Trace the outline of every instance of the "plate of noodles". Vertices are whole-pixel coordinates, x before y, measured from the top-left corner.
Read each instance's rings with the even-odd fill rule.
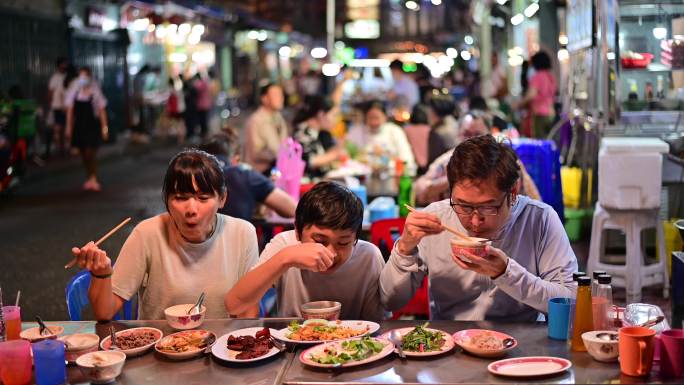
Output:
[[[496,357],[503,356],[507,351],[517,347],[517,341],[509,335],[497,331],[482,329],[469,329],[457,332],[452,335],[454,342],[466,351],[474,355],[482,357]]]
[[[180,360],[194,357],[201,356],[206,348],[214,344],[216,340],[216,335],[212,332],[204,330],[187,330],[164,336],[155,346],[155,350],[167,358],[174,360]]]
[[[280,340],[292,343],[305,344],[317,344],[322,342],[339,341],[369,335],[376,332],[380,329],[380,325],[374,322],[359,320],[336,321],[314,320],[308,320],[303,323],[294,321],[286,328],[275,331],[272,335],[276,338]]]

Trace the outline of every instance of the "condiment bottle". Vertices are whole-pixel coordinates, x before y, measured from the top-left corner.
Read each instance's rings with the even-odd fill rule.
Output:
[[[609,314],[612,307],[612,291],[611,282],[612,276],[605,274],[598,276],[598,282],[599,282],[596,293],[592,298],[593,321],[595,330],[611,330],[612,328],[610,316]]]
[[[576,303],[573,302],[571,306],[570,311],[568,325],[568,335],[567,340],[571,342],[572,338],[572,332],[574,323],[575,311]],[[573,283],[575,294],[576,295],[578,286],[577,282],[579,277],[586,276],[586,273],[582,271],[578,271],[573,273]]]
[[[592,297],[596,296],[596,290],[598,286],[598,278],[600,275],[604,275],[608,273],[607,272],[598,270],[593,272],[593,275],[592,273],[593,278],[591,286],[591,293]]]
[[[575,317],[573,327],[573,334],[571,344],[572,351],[586,351],[586,348],[581,337],[583,333],[593,330],[592,308],[591,293],[591,277],[578,277],[578,287],[576,303]]]

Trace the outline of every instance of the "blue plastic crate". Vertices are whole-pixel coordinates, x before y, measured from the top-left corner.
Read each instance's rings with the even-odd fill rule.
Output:
[[[554,142],[549,140],[521,139],[513,142],[513,148],[524,165],[527,171],[535,183],[539,191],[543,201],[553,207],[558,214],[562,221],[564,221],[564,209],[562,197],[562,189],[560,173],[561,166],[560,161],[560,153]]]

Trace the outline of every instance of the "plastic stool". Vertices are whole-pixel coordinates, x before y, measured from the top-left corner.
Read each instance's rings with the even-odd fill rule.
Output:
[[[663,294],[666,299],[669,294],[669,281],[667,273],[663,229],[659,226],[658,209],[646,210],[610,210],[603,207],[597,202],[593,217],[592,232],[587,269],[591,275],[594,270],[603,270],[614,277],[613,286],[625,287],[627,303],[640,302],[642,287],[663,284]],[[622,230],[626,236],[626,253],[624,265],[619,265],[602,263],[600,259],[604,252],[605,241],[603,235],[605,229]],[[657,263],[646,265],[644,247],[641,243],[641,231],[650,228],[656,228],[659,257]]]

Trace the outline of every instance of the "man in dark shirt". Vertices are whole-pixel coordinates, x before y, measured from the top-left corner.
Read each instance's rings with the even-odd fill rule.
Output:
[[[234,217],[250,221],[254,216],[254,209],[258,203],[262,203],[282,217],[289,218],[294,217],[296,202],[285,192],[279,188],[275,187],[271,180],[243,164],[239,163],[239,157],[235,136],[228,133],[222,133],[214,136],[202,145],[200,149],[214,155],[222,162],[228,194],[227,202],[218,212]]]

